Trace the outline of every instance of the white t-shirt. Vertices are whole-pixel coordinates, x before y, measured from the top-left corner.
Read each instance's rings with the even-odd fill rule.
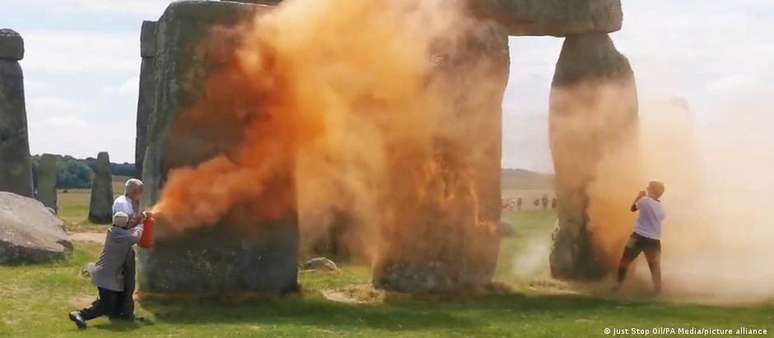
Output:
[[[127,214],[130,218],[134,216],[134,210],[132,200],[124,195],[120,195],[122,196],[117,197],[114,202],[112,208],[112,214],[114,215],[118,212],[123,212]]]
[[[638,219],[637,219],[634,232],[644,237],[656,240],[660,240],[661,236],[662,221],[665,219],[665,212],[662,204],[658,201],[647,196],[645,196],[638,200],[636,204],[639,211]]]

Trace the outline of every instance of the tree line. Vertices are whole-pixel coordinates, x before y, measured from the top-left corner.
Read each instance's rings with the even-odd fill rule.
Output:
[[[68,155],[63,156],[59,155],[55,155],[57,159],[57,183],[56,187],[59,189],[68,189],[89,188],[95,171],[97,159],[92,157],[84,159],[78,159]],[[137,172],[133,163],[112,163],[111,161],[110,166],[112,175],[117,176],[122,176],[135,177]],[[35,155],[31,157],[33,169],[33,179],[37,186],[37,176],[40,160],[40,155]]]

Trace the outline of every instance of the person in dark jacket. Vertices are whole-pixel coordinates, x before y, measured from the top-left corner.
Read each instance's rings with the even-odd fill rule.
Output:
[[[142,222],[129,229],[129,216],[122,212],[116,212],[113,217],[113,224],[107,232],[104,246],[98,261],[90,272],[92,282],[98,289],[99,297],[90,307],[69,313],[69,318],[81,329],[86,328],[86,321],[105,315],[109,316],[111,319],[120,318],[124,310],[123,308],[127,275],[125,270],[132,246],[138,242],[142,235],[143,227]]]

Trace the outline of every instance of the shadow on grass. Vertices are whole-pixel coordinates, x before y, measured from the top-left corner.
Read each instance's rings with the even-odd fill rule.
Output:
[[[526,316],[550,313],[556,316],[580,316],[591,311],[612,309],[623,304],[615,301],[579,296],[532,296],[516,293],[443,299],[438,300],[416,299],[387,300],[383,305],[359,305],[335,303],[321,299],[303,299],[299,297],[291,297],[281,300],[254,301],[233,306],[203,301],[166,302],[150,301],[143,302],[144,309],[154,314],[157,323],[182,324],[197,324],[208,323],[231,324],[249,323],[305,325],[327,327],[332,326],[356,329],[363,328],[397,330],[431,330],[436,328],[468,330],[480,328],[489,324],[485,319],[500,321],[524,321]],[[650,305],[633,303],[626,307],[645,307]]]
[[[468,329],[477,327],[481,323],[444,311],[425,311],[414,306],[385,304],[381,305],[353,305],[336,303],[318,299],[304,299],[291,297],[283,300],[254,301],[232,306],[214,303],[190,301],[165,304],[157,302],[144,302],[143,307],[148,311],[155,314],[155,320],[160,323],[181,324],[195,324],[210,323],[231,324],[250,323],[306,325],[327,327],[331,326],[357,328],[368,328],[398,330],[408,330],[442,328],[451,328]]]
[[[324,327],[334,326],[352,329],[375,329],[395,331],[430,330],[436,329],[469,330],[483,329],[492,322],[510,323],[527,322],[534,318],[549,316],[553,318],[583,318],[596,315],[635,319],[643,315],[653,319],[678,320],[721,319],[730,311],[754,314],[756,309],[728,309],[695,305],[679,306],[682,310],[678,313],[664,310],[672,305],[641,300],[605,299],[575,295],[528,295],[517,293],[429,300],[425,299],[389,299],[378,305],[356,305],[336,303],[320,299],[305,299],[298,297],[291,297],[281,300],[254,301],[232,306],[212,302],[190,301],[172,303],[144,302],[143,307],[154,315],[158,324],[241,324],[302,325]]]
[[[104,330],[114,332],[130,332],[141,328],[147,326],[155,324],[147,319],[142,321],[133,321],[119,320],[109,321],[105,323],[101,323],[96,325],[90,326],[91,327],[98,330]]]

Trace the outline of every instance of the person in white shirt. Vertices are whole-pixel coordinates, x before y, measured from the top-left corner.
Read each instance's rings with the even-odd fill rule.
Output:
[[[662,222],[665,218],[665,211],[660,199],[665,190],[664,183],[652,180],[648,185],[645,191],[640,191],[631,207],[632,212],[640,211],[633,231],[625,247],[619,266],[616,286],[614,290],[619,290],[625,279],[627,271],[631,263],[638,257],[640,253],[644,252],[651,274],[656,293],[661,292],[661,273],[660,266]]]
[[[125,184],[125,193],[115,199],[112,208],[112,214],[114,215],[118,212],[122,212],[130,216],[129,226],[132,227],[140,223],[143,215],[139,212],[139,202],[144,190],[144,186],[143,182],[137,179],[128,179]]]

